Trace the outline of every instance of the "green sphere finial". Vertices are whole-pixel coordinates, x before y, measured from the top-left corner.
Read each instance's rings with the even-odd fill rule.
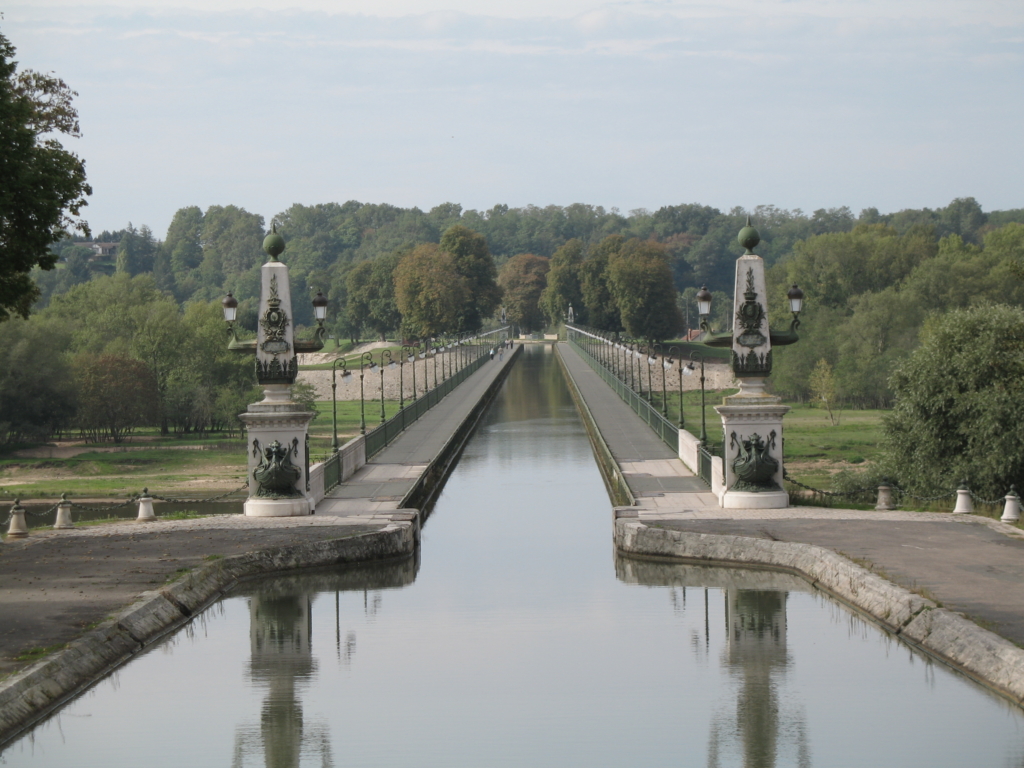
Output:
[[[746,224],[740,231],[737,238],[740,245],[746,249],[745,255],[754,255],[752,248],[757,246],[760,241],[760,236],[756,229],[751,225],[749,216],[748,214]]]
[[[272,226],[272,232],[266,236],[263,242],[263,249],[270,257],[271,261],[277,261],[277,257],[285,250],[285,243],[282,237],[277,233],[276,226],[276,221]]]

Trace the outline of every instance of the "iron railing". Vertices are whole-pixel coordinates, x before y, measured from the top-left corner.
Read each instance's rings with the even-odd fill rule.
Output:
[[[712,482],[712,470],[713,464],[712,460],[715,455],[712,445],[699,444],[698,449],[698,461],[699,477],[710,486],[713,487]]]
[[[366,459],[368,460],[384,449],[403,431],[422,416],[481,366],[485,362],[489,360],[486,348],[476,348],[478,356],[464,367],[411,403],[407,404],[394,415],[372,430],[367,432],[365,438]]]
[[[568,341],[580,355],[602,378],[655,432],[674,452],[678,454],[679,446],[679,428],[670,422],[653,406],[645,399],[622,381],[593,356],[569,334]]]

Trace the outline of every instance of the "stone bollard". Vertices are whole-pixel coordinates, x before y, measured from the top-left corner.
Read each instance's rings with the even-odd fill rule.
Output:
[[[956,515],[963,514],[973,514],[973,503],[970,491],[965,482],[957,489],[957,499],[952,514]]]
[[[71,517],[72,504],[66,498],[66,494],[62,493],[61,500],[57,506],[57,512],[54,526],[54,529],[69,529],[74,527]]]
[[[878,495],[875,510],[880,511],[889,511],[894,509],[891,487],[887,485],[880,485],[878,488]]]
[[[24,538],[28,536],[28,531],[25,520],[25,512],[24,508],[20,506],[19,499],[15,499],[14,503],[10,511],[10,523],[7,535],[8,539]]]
[[[142,494],[139,499],[139,509],[137,518],[137,522],[152,522],[157,520],[153,508],[152,498],[148,495],[148,488],[144,488]]]
[[[1012,485],[1010,491],[1005,498],[1005,504],[1003,513],[1000,519],[1003,522],[1012,523],[1020,520],[1021,514],[1020,499],[1015,486],[1016,485]]]

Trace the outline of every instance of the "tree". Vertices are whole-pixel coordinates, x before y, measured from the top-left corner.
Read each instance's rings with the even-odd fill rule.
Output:
[[[484,236],[461,225],[453,225],[442,235],[439,246],[440,251],[451,255],[456,272],[465,279],[468,290],[454,329],[470,331],[479,329],[485,319],[493,315],[501,300],[501,290],[496,281],[496,268]]]
[[[460,322],[471,295],[470,281],[458,272],[454,256],[450,253],[442,251],[433,243],[418,246],[402,258],[395,272],[395,290],[397,302],[403,318],[403,327],[413,335],[423,337],[431,337],[461,329]]]
[[[91,190],[86,181],[84,162],[75,155],[65,150],[56,138],[44,138],[55,133],[76,137],[80,135],[76,112],[70,104],[75,95],[62,80],[31,71],[16,74],[15,50],[6,37],[0,34],[0,166],[3,170],[3,182],[0,186],[0,297],[0,323],[15,314],[26,318],[39,292],[30,275],[32,268],[53,269],[58,258],[48,248],[63,239],[70,228],[89,234],[87,223],[77,218]]]
[[[389,332],[397,330],[401,322],[401,317],[395,297],[394,272],[402,257],[402,253],[394,253],[369,261],[364,261],[357,264],[348,271],[346,279],[347,312],[350,324],[357,327],[368,326],[384,341]]]
[[[813,402],[819,404],[827,410],[829,420],[832,426],[837,426],[839,422],[838,415],[833,414],[833,410],[837,397],[837,381],[831,365],[826,359],[822,358],[817,363],[809,378],[809,384]]]
[[[524,331],[529,332],[542,328],[544,324],[544,316],[540,307],[540,298],[546,286],[546,277],[550,268],[550,261],[546,258],[530,254],[519,254],[511,259],[503,266],[498,278],[498,285],[502,288],[504,295],[503,301],[508,320],[522,327]]]
[[[974,491],[989,498],[1005,495],[1012,483],[1024,490],[1024,433],[1015,428],[1024,409],[1024,309],[999,304],[952,311],[936,318],[926,327],[920,347],[894,372],[891,382],[897,400],[885,423],[885,463],[887,470],[907,487],[921,492],[944,491],[965,478]]]
[[[620,310],[623,324],[630,335],[650,341],[660,341],[674,337],[683,324],[676,298],[676,294],[664,247],[652,241],[643,241],[634,238],[624,243],[620,251],[610,257],[608,271],[608,281],[616,303]]]
[[[44,441],[69,426],[75,411],[75,391],[70,373],[53,327],[34,316],[30,322],[15,317],[4,329],[5,364],[0,367],[0,444]]]
[[[93,440],[111,440],[116,443],[122,442],[134,429],[147,423],[154,417],[157,398],[156,382],[146,365],[140,361],[116,355],[81,355],[73,361],[72,367],[78,392],[79,405],[76,420],[78,427]]]
[[[550,260],[550,270],[547,276],[547,285],[540,298],[540,305],[551,323],[556,323],[566,316],[569,306],[573,306],[575,318],[582,323],[588,323],[582,290],[582,267],[584,259],[583,244],[579,239],[572,239],[556,251]]]
[[[600,330],[616,332],[622,330],[621,314],[609,284],[609,261],[612,255],[619,251],[625,241],[620,235],[609,235],[590,251],[580,268],[582,297],[587,317],[590,325]]]

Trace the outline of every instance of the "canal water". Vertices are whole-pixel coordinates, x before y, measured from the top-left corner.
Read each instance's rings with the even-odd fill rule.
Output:
[[[0,765],[80,768],[136,766],[379,766],[383,767],[534,766],[923,766],[1024,766],[1024,722],[1020,710],[916,653],[792,577],[762,572],[647,562],[617,557],[611,542],[611,510],[586,436],[549,347],[535,346],[517,363],[449,480],[424,530],[420,560],[267,579],[247,586],[103,681],[0,752]]]

